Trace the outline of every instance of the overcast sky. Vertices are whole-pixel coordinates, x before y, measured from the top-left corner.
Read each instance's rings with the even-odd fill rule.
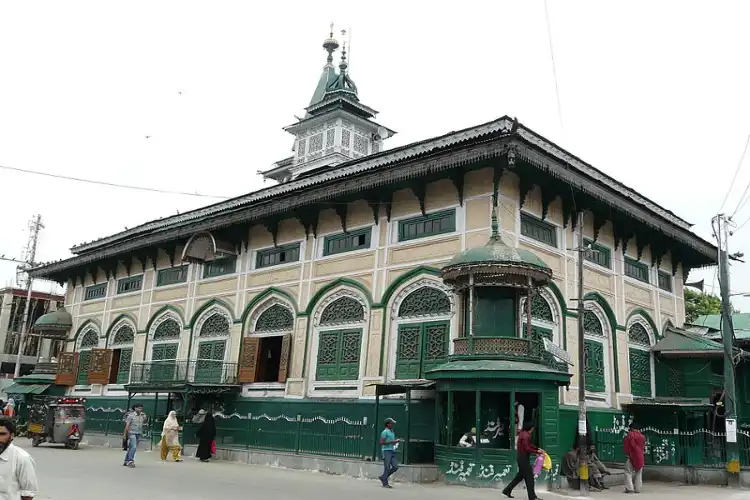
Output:
[[[0,165],[95,180],[212,195],[235,196],[264,187],[258,171],[291,154],[292,137],[282,131],[309,102],[327,55],[321,47],[331,21],[351,31],[350,74],[358,85],[360,100],[380,111],[378,121],[399,132],[386,145],[394,147],[509,115],[692,223],[697,234],[710,239],[710,219],[722,205],[750,130],[750,73],[748,66],[750,2],[547,1],[562,114],[559,118],[544,1],[376,2],[325,4],[310,2],[149,1],[111,2],[0,2],[0,7]],[[27,239],[27,220],[41,212],[44,224],[37,260],[67,258],[70,246],[218,200],[107,187],[0,170],[0,255],[18,256]],[[723,208],[732,214],[750,180],[750,153]],[[731,289],[750,293],[750,277],[740,263],[733,267]],[[730,240],[730,250],[750,252],[750,222]],[[10,284],[15,274],[15,265],[0,262],[0,285]],[[714,281],[714,269],[693,272],[689,278]],[[750,218],[750,202],[735,215],[738,224]],[[735,305],[750,312],[750,299],[737,299]]]

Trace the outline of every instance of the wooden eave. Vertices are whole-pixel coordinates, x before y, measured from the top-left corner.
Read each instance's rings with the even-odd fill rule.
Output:
[[[33,269],[31,273],[34,277],[75,276],[74,268],[84,268],[108,259],[121,259],[123,254],[132,253],[149,256],[151,247],[167,245],[188,238],[197,231],[215,230],[243,231],[265,219],[292,214],[295,209],[344,197],[365,196],[365,192],[393,189],[398,185],[414,180],[447,175],[449,170],[497,166],[497,161],[509,144],[517,145],[519,158],[604,204],[613,200],[615,209],[661,233],[695,253],[699,265],[715,264],[716,247],[691,232],[689,224],[647,200],[646,206],[634,199],[638,195],[592,167],[585,173],[574,164],[566,163],[555,157],[555,149],[544,149],[540,137],[527,129],[521,128],[504,118],[481,126],[346,162],[329,170],[166,219],[151,222],[124,232],[75,248],[81,255]],[[581,162],[569,155],[570,161]]]

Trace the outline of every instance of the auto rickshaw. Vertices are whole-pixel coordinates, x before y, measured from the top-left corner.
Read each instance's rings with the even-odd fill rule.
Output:
[[[33,402],[29,408],[29,421],[27,433],[32,442],[32,446],[36,447],[45,442],[64,444],[67,449],[77,449],[84,434],[85,412],[85,398],[76,398],[66,397],[64,398],[44,398]]]

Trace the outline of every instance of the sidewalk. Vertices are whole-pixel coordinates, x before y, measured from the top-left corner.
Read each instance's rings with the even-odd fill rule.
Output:
[[[717,486],[695,486],[678,483],[671,484],[650,482],[644,484],[641,494],[625,494],[623,486],[616,486],[601,492],[591,492],[589,500],[699,500],[710,500],[716,498],[723,500],[750,500],[750,490],[733,489]],[[565,494],[554,492],[538,492],[544,500],[574,499],[582,497],[573,496],[573,493]],[[519,490],[519,495],[514,496],[521,498]]]

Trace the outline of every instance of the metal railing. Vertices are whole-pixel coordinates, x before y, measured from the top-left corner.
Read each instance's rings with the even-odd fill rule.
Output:
[[[687,431],[661,430],[653,428],[646,428],[641,430],[647,441],[645,452],[645,463],[649,465],[660,465],[685,466],[711,468],[725,468],[727,463],[726,452],[726,434],[706,429]],[[600,460],[607,462],[624,463],[626,459],[623,448],[623,442],[626,432],[622,430],[604,429],[597,429],[595,435],[596,448]],[[746,430],[738,430],[737,439],[740,450],[740,462],[742,466],[750,466],[750,433]]]
[[[132,364],[130,375],[130,385],[179,384],[237,385],[237,363],[214,360],[198,359],[196,360],[163,360],[147,362],[137,362]]]
[[[460,337],[453,340],[454,346],[454,357],[478,357],[504,359],[541,363],[564,372],[568,371],[567,365],[555,359],[555,357],[544,349],[542,340],[513,337],[491,337],[471,336],[469,337]]]

